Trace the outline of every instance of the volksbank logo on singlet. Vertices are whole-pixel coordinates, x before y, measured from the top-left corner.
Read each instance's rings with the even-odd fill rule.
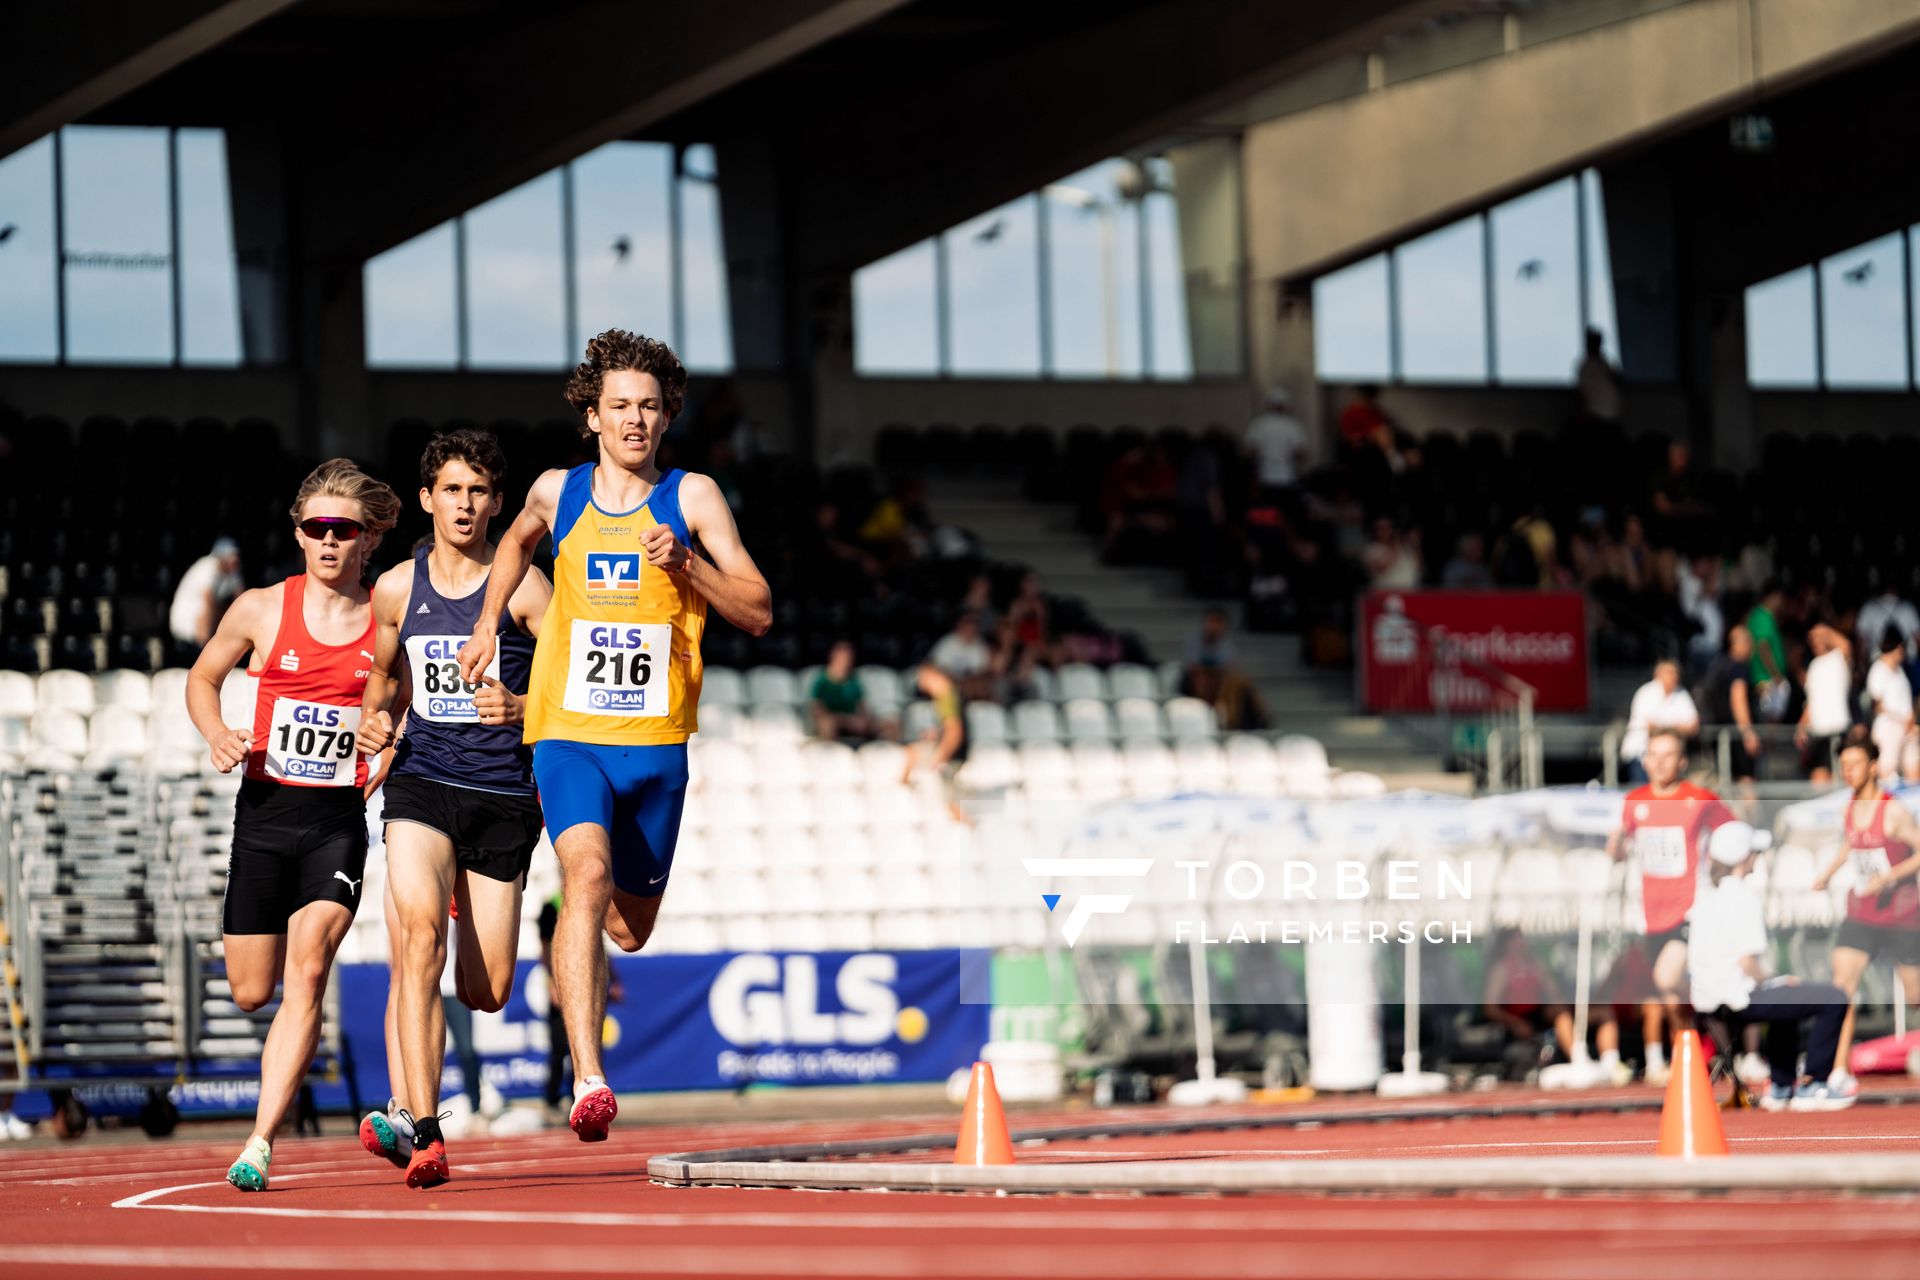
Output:
[[[586,557],[586,586],[587,590],[636,591],[640,590],[640,553],[587,552]]]

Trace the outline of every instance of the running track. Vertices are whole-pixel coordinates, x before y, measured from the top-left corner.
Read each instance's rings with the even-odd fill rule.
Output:
[[[693,1276],[991,1276],[1001,1280],[1164,1276],[1485,1277],[1780,1276],[1912,1277],[1920,1247],[1920,1196],[1366,1196],[1030,1197],[664,1188],[650,1183],[643,1169],[649,1155],[724,1146],[943,1131],[954,1123],[950,1110],[906,1121],[821,1124],[624,1125],[606,1145],[582,1146],[565,1132],[454,1143],[455,1181],[431,1192],[407,1191],[392,1168],[362,1153],[343,1119],[329,1122],[339,1136],[281,1142],[271,1192],[245,1198],[218,1180],[238,1144],[176,1140],[120,1146],[93,1139],[0,1156],[0,1277],[191,1276],[232,1272],[324,1278],[429,1266],[435,1273]],[[1648,1153],[1658,1117],[1645,1113],[1550,1118],[1482,1118],[1081,1139],[1020,1151],[1024,1160],[1404,1158]],[[1734,1113],[1725,1117],[1734,1152],[1920,1151],[1920,1104],[1816,1115]],[[1090,1120],[1082,1114],[1015,1117],[1016,1129]],[[1155,1110],[1111,1113],[1116,1121],[1169,1118]]]

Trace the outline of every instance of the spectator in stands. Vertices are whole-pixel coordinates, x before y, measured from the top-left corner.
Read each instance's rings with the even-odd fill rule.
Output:
[[[1920,657],[1920,612],[1893,589],[1891,575],[1883,574],[1882,580],[1886,584],[1880,593],[1862,605],[1857,613],[1855,633],[1862,652],[1873,651],[1881,642],[1889,625],[1897,629],[1908,659]]]
[[[1526,589],[1541,589],[1553,586],[1558,582],[1557,536],[1543,509],[1537,506],[1520,517],[1495,544],[1494,574],[1499,586]]]
[[[1721,604],[1722,581],[1718,556],[1702,555],[1676,564],[1678,603],[1681,612],[1696,629],[1687,642],[1693,670],[1698,671],[1713,662],[1724,646],[1725,622]]]
[[[1801,753],[1801,765],[1809,780],[1819,785],[1832,781],[1832,764],[1854,720],[1851,707],[1852,671],[1849,641],[1838,630],[1822,622],[1810,629],[1807,642],[1815,657],[1807,665],[1804,706],[1793,738]]]
[[[1260,730],[1270,726],[1270,715],[1256,687],[1235,667],[1232,643],[1227,637],[1228,614],[1216,605],[1205,610],[1199,630],[1187,644],[1180,693],[1213,704],[1220,728],[1230,730]]]
[[[1617,426],[1621,419],[1621,376],[1619,370],[1608,361],[1604,352],[1604,335],[1599,329],[1589,328],[1586,334],[1586,352],[1578,366],[1576,375],[1581,420],[1586,423]]]
[[[1362,551],[1361,560],[1373,588],[1387,590],[1412,590],[1420,585],[1422,568],[1418,530],[1402,533],[1391,519],[1383,516],[1375,519],[1372,526],[1372,539]]]
[[[1277,506],[1291,514],[1297,512],[1299,482],[1307,460],[1308,440],[1305,428],[1293,414],[1290,392],[1276,385],[1269,390],[1263,410],[1249,422],[1243,440],[1243,448],[1254,464],[1256,489],[1254,497],[1259,505]]]
[[[1001,629],[1001,615],[993,601],[992,578],[986,573],[975,573],[969,580],[968,586],[959,603],[959,609],[963,614],[971,611],[978,619],[982,635],[997,636]]]
[[[1883,630],[1879,655],[1868,670],[1865,686],[1873,707],[1871,736],[1879,752],[1878,766],[1883,778],[1891,779],[1899,773],[1905,742],[1914,730],[1913,690],[1904,666],[1906,643],[1899,627],[1890,623]]]
[[[1454,590],[1473,590],[1490,589],[1496,584],[1486,561],[1485,539],[1479,532],[1467,532],[1457,538],[1455,553],[1445,566],[1442,573],[1441,587]]]
[[[823,501],[816,508],[814,526],[806,559],[820,576],[824,593],[849,598],[868,595],[881,575],[881,565],[873,556],[849,540],[842,531],[840,507],[830,501]]]
[[[1551,1032],[1552,1043],[1566,1060],[1572,1058],[1574,1021],[1570,1005],[1550,999],[1555,983],[1550,971],[1519,928],[1506,928],[1495,937],[1484,986],[1483,1009],[1487,1017],[1507,1030],[1516,1042],[1533,1042]]]
[[[1781,616],[1786,607],[1786,592],[1777,581],[1768,583],[1760,599],[1748,613],[1745,625],[1753,640],[1753,657],[1750,677],[1763,719],[1777,723],[1785,720],[1792,693],[1792,670],[1788,661]]]
[[[1691,552],[1712,541],[1711,521],[1715,510],[1706,499],[1692,462],[1690,446],[1680,441],[1668,445],[1666,467],[1653,484],[1649,504],[1658,522],[1655,540],[1662,545]]]
[[[1396,453],[1392,421],[1379,404],[1380,389],[1377,385],[1367,384],[1356,387],[1353,398],[1342,411],[1338,429],[1343,450],[1358,452],[1370,447],[1377,450],[1384,457],[1390,457]]]
[[[1757,762],[1763,746],[1755,728],[1751,678],[1752,638],[1746,627],[1737,624],[1728,631],[1724,652],[1717,656],[1707,674],[1705,687],[1710,723],[1721,727],[1732,726],[1738,731],[1730,745],[1729,773],[1735,782],[1751,782],[1757,775]]]
[[[937,722],[919,741],[907,744],[901,783],[910,784],[916,770],[930,768],[939,773],[945,792],[949,814],[957,822],[971,826],[971,818],[959,804],[958,774],[968,755],[969,740],[960,690],[951,679],[931,664],[924,664],[917,671],[915,684],[916,690],[931,699]]]
[[[169,612],[169,630],[179,646],[190,647],[196,653],[205,646],[226,607],[244,589],[239,546],[232,538],[221,537],[213,545],[209,553],[193,562],[180,579]]]
[[[929,537],[930,521],[927,513],[924,483],[915,478],[904,478],[895,484],[889,494],[877,502],[858,532],[861,540],[878,558],[881,564],[894,565],[907,563],[925,556]]]
[[[1671,730],[1690,738],[1698,733],[1700,724],[1697,708],[1691,696],[1681,685],[1681,671],[1678,661],[1662,660],[1655,665],[1652,679],[1636,691],[1630,706],[1627,729],[1620,746],[1620,756],[1625,765],[1625,777],[1636,786],[1649,779],[1642,760],[1654,730]]]
[[[928,663],[942,672],[959,686],[964,697],[972,699],[992,699],[996,673],[995,655],[981,637],[979,615],[964,613],[956,620],[953,630],[934,645],[927,659]]]
[[[854,668],[856,649],[850,641],[840,640],[833,645],[826,665],[816,676],[806,695],[816,735],[824,741],[840,741],[855,745],[878,738],[894,736],[892,726],[872,715],[866,706],[864,688]]]
[[[1106,524],[1102,555],[1114,563],[1134,563],[1153,557],[1158,539],[1174,530],[1179,476],[1166,450],[1153,443],[1129,449],[1111,464],[1104,481],[1101,502]]]
[[[1037,573],[1027,572],[1021,579],[1016,596],[1009,604],[1006,614],[1006,624],[1009,629],[1008,644],[1003,654],[1002,667],[1009,671],[1022,667],[1030,671],[1036,665],[1051,668],[1057,666],[1050,606],[1044,593]]]

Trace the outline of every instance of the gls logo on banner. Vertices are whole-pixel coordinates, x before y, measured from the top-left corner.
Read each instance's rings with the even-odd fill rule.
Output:
[[[592,590],[638,591],[640,587],[640,553],[587,552],[586,557],[586,588]]]
[[[1154,860],[1150,858],[1093,858],[1068,857],[1022,859],[1028,874],[1044,879],[1066,878],[1139,879],[1148,875]],[[1092,916],[1102,914],[1122,914],[1131,903],[1132,894],[1087,894],[1077,899],[1063,924],[1061,933],[1068,946],[1073,947]],[[1061,899],[1061,893],[1041,894],[1049,911],[1054,911]]]
[[[893,987],[899,973],[895,956],[867,953],[849,956],[840,967],[833,986],[843,1013],[819,1011],[819,975],[815,957],[796,953],[783,958],[765,954],[742,954],[727,962],[709,986],[709,1011],[714,1028],[728,1043],[745,1048],[840,1045],[867,1046],[883,1044],[897,1035],[910,1042],[924,1036],[926,1019],[915,1010],[903,1011]]]

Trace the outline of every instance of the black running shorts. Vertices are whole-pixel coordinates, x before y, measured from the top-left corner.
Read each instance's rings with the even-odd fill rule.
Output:
[[[256,779],[243,780],[237,801],[223,912],[223,932],[238,935],[285,934],[292,914],[314,901],[333,901],[354,913],[359,904],[368,848],[368,835],[363,795],[358,787],[303,787]]]
[[[384,822],[413,822],[436,831],[454,844],[457,867],[508,884],[525,877],[542,831],[542,812],[536,795],[513,795],[456,786],[416,775],[389,776],[384,785]]]

